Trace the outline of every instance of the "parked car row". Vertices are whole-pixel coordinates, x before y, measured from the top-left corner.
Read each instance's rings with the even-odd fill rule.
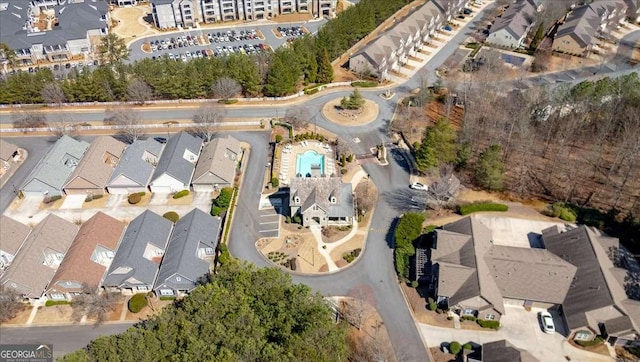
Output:
[[[152,59],[162,59],[165,55],[170,59],[178,61],[179,60],[186,62],[189,60],[196,58],[203,58],[227,56],[234,54],[255,54],[259,52],[264,52],[268,50],[267,46],[261,43],[256,45],[250,44],[246,44],[238,46],[218,46],[214,48],[192,51],[188,51],[176,54],[170,53],[159,56],[153,56]]]
[[[227,32],[205,33],[195,35],[187,34],[179,36],[162,39],[158,39],[149,43],[152,52],[197,46],[204,46],[213,43],[243,41],[257,39],[257,32],[253,29],[248,30],[242,30],[238,31],[234,30],[228,30]]]
[[[286,37],[288,42],[290,42],[297,38],[301,37],[305,34],[301,27],[297,26],[293,26],[295,27],[278,27],[277,29],[283,37]]]

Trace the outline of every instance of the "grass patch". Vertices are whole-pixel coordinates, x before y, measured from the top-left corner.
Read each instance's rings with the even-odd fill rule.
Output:
[[[476,212],[489,211],[504,212],[508,211],[508,206],[503,204],[496,203],[490,202],[475,202],[473,203],[459,205],[457,210],[460,215],[467,215]]]
[[[374,81],[354,81],[356,82],[352,82],[351,85],[353,87],[362,87],[367,88],[372,87],[376,87],[378,86],[378,82]]]
[[[236,99],[228,99],[226,100],[218,100],[218,103],[225,104],[225,105],[229,105],[238,103],[238,100]]]
[[[599,336],[595,336],[597,337],[593,340],[589,341],[578,340],[574,340],[575,343],[582,347],[591,347],[596,346],[604,342],[603,338]]]
[[[45,305],[47,307],[59,305],[68,305],[72,304],[70,302],[65,300],[63,301],[46,300]]]
[[[162,296],[159,298],[161,301],[165,301],[174,300],[177,298],[174,296]]]

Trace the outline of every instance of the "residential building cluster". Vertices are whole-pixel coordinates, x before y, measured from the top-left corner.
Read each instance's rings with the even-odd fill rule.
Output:
[[[533,0],[521,0],[512,5],[499,17],[495,21],[492,26],[486,41],[491,44],[511,48],[520,48],[524,47],[527,36],[534,25],[536,20],[537,6]]]
[[[200,23],[210,23],[239,20],[248,21],[267,19],[280,15],[295,13],[311,13],[315,17],[334,17],[336,10],[337,0],[151,0],[153,18],[156,26],[161,29],[170,28],[186,28],[195,27]]]
[[[221,219],[210,215],[196,208],[185,215],[175,223],[147,209],[128,224],[99,211],[80,226],[51,213],[32,229],[6,216],[1,216],[2,258],[6,271],[0,279],[0,285],[15,289],[26,299],[33,300],[42,299],[58,301],[63,300],[70,301],[75,296],[100,287],[112,292],[133,293],[154,291],[159,296],[182,296],[194,289],[209,272],[215,257],[221,231]]]
[[[602,236],[584,225],[562,231],[556,226],[542,230],[540,248],[513,247],[493,244],[491,230],[475,217],[469,217],[449,224],[425,236],[416,250],[416,278],[428,285],[430,293],[441,307],[458,311],[463,316],[469,316],[485,320],[499,320],[505,313],[505,304],[558,310],[572,338],[576,340],[592,340],[599,335],[606,336],[612,344],[624,345],[640,338],[640,302],[628,298],[623,285],[628,274],[628,270],[614,266],[611,255],[618,255],[622,259],[615,262],[629,265],[633,257],[620,247],[618,239]]]
[[[413,10],[404,19],[397,19],[394,25],[350,57],[349,64],[349,69],[360,74],[369,74],[377,77],[381,80],[387,79],[390,72],[399,72],[400,68],[407,63],[408,57],[413,56],[427,45],[438,29],[447,24],[455,16],[464,10],[464,6],[469,1],[463,0],[431,0]]]
[[[15,52],[16,65],[34,65],[43,62],[60,62],[74,59],[79,60],[88,60],[99,44],[101,37],[107,34],[109,20],[108,5],[105,0],[5,0],[0,3],[0,40]],[[0,54],[3,59],[6,55]]]
[[[114,138],[108,136],[98,137],[91,144],[65,136],[60,138],[42,160],[37,164],[19,189],[23,196],[84,195],[88,197],[107,194],[127,194],[150,191],[156,193],[173,193],[183,190],[189,190],[208,191],[232,185],[235,179],[237,166],[242,154],[241,144],[230,136],[214,139],[203,146],[202,140],[185,132],[181,132],[168,139],[165,144],[153,139],[136,140],[128,146]]]

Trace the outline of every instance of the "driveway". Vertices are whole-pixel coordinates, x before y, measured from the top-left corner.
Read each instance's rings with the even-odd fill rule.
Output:
[[[81,209],[87,196],[85,195],[67,195],[64,200],[63,204],[60,207],[60,209]]]
[[[446,342],[457,341],[461,343],[473,342],[481,344],[505,339],[518,348],[527,350],[535,357],[541,361],[550,362],[566,362],[568,357],[573,361],[608,362],[613,362],[614,358],[580,350],[570,345],[565,339],[561,333],[563,333],[561,320],[555,311],[550,311],[554,319],[555,324],[558,331],[554,334],[547,334],[542,331],[537,314],[544,309],[534,308],[530,311],[526,311],[523,307],[506,305],[506,313],[500,321],[502,326],[499,331],[487,331],[458,329],[438,327],[420,323],[419,328],[422,335],[429,347],[437,347]]]

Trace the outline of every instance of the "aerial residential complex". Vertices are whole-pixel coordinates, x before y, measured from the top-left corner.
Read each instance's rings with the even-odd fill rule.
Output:
[[[103,0],[89,0],[85,1],[71,0],[3,0],[0,4],[0,39],[16,52],[16,65],[33,65],[43,62],[58,62],[72,60],[87,60],[100,42],[100,37],[108,33],[108,23],[109,19],[107,2]]]
[[[211,23],[224,21],[243,20],[249,21],[254,20],[268,19],[278,15],[294,13],[312,13],[315,17],[326,16],[331,17],[335,15],[337,0],[151,0],[154,23],[159,28],[193,27],[200,23]]]

